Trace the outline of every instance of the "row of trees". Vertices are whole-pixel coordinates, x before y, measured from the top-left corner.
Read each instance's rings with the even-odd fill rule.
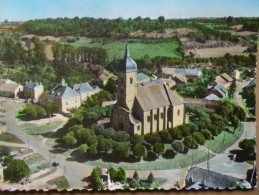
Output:
[[[35,104],[26,104],[23,108],[23,113],[32,118],[41,117],[48,113],[51,118],[51,116],[53,113],[57,113],[60,112],[60,106],[52,102],[48,102],[43,106],[42,106]]]
[[[67,35],[83,36],[96,37],[108,37],[118,33],[126,35],[130,33],[138,30],[142,30],[146,32],[150,32],[156,30],[163,32],[164,29],[171,28],[195,28],[195,23],[203,23],[224,24],[228,25],[239,24],[243,24],[246,29],[256,30],[256,24],[258,24],[258,18],[235,18],[231,17],[217,18],[203,18],[181,19],[165,19],[164,16],[161,16],[156,19],[150,19],[149,17],[143,18],[139,16],[132,19],[130,18],[126,20],[122,18],[112,19],[105,19],[101,18],[97,19],[91,18],[82,18],[76,17],[71,19],[67,18],[61,18],[51,19],[51,18],[35,20],[31,20],[23,24],[20,29],[32,34],[43,35],[68,36]]]

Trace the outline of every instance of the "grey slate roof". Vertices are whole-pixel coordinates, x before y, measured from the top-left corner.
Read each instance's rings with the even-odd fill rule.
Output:
[[[220,100],[220,98],[214,94],[211,94],[206,97],[204,98],[207,100]]]
[[[54,96],[62,98],[77,96],[79,96],[79,93],[78,93],[74,90],[69,87],[60,84],[54,87],[54,88],[47,92],[45,93],[48,95]]]
[[[95,88],[90,85],[88,84],[90,83],[81,83],[79,84],[74,84],[73,86],[73,90],[74,90],[79,93],[85,92],[89,92],[95,90]]]
[[[217,91],[224,97],[226,96],[227,89],[222,85],[221,84],[214,81],[212,82],[209,84],[208,84],[207,88],[208,90],[212,90]]]
[[[199,69],[195,68],[173,68],[172,74],[177,75],[194,75],[199,76],[200,74],[200,73]]]
[[[35,82],[28,82],[23,86],[26,88],[33,88],[37,86],[39,86],[39,84]]]
[[[154,79],[154,80],[142,83],[138,83],[137,86],[137,87],[142,86],[144,86],[158,83],[162,83],[165,82],[161,79]]]
[[[148,76],[142,73],[137,73],[136,77],[137,81],[144,80],[150,78]]]
[[[117,72],[136,72],[137,68],[137,65],[134,60],[133,60],[129,57],[129,53],[127,43],[125,43],[125,47],[124,52],[121,59],[119,61],[116,68]]]
[[[244,87],[246,88],[250,88],[256,86],[256,78],[254,78]]]
[[[218,189],[222,189],[229,188],[233,183],[238,182],[244,182],[244,180],[242,179],[236,178],[218,173],[213,171],[208,170],[196,167],[194,167],[189,170],[185,179],[187,189],[189,185],[191,185],[198,182],[201,185],[203,185],[210,188]]]

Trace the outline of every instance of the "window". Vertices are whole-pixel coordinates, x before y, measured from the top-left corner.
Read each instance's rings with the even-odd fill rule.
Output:
[[[157,114],[154,114],[154,120],[157,120]]]
[[[147,120],[149,123],[150,120],[150,116],[147,116]]]
[[[162,120],[164,116],[162,112],[161,114],[161,118]]]
[[[178,116],[180,115],[180,111],[179,108],[177,112]]]
[[[138,125],[137,128],[138,131],[140,131],[140,125]]]
[[[130,78],[130,84],[133,84],[133,78]]]

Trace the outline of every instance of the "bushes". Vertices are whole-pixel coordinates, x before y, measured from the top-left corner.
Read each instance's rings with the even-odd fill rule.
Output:
[[[209,124],[207,127],[208,130],[215,136],[219,134],[222,130],[222,129],[214,124]]]
[[[152,147],[153,151],[159,155],[163,153],[164,153],[164,144],[162,143],[155,143]]]
[[[98,167],[94,167],[91,174],[91,184],[92,184],[94,189],[103,189],[103,187],[100,176],[100,171]]]
[[[171,133],[170,135],[169,130],[165,129],[165,130],[159,132],[159,134],[163,142],[167,142],[171,140]]]
[[[140,143],[136,144],[133,148],[133,153],[135,157],[140,158],[143,156],[145,156],[146,152],[144,146]]]
[[[129,146],[127,142],[118,142],[115,144],[115,148],[114,146],[113,152],[118,156],[122,158],[124,158],[128,156],[129,154]]]
[[[152,133],[154,134],[150,134],[144,135],[144,139],[149,143],[153,145],[153,144],[157,143],[161,143],[162,141],[162,140],[159,134],[157,133]]]
[[[33,118],[40,116],[42,116],[46,114],[46,112],[44,108],[43,107],[36,104],[26,104],[23,110],[23,113]]]
[[[170,133],[172,138],[175,139],[181,139],[182,137],[182,131],[180,129],[176,128],[171,128],[169,129],[169,133]]]
[[[172,143],[172,147],[176,152],[183,153],[185,149],[185,147],[182,141],[175,141]]]
[[[202,133],[198,132],[194,132],[192,135],[192,137],[196,140],[198,144],[204,144],[205,142],[205,138]]]
[[[184,138],[183,142],[185,145],[187,147],[191,149],[192,149],[196,148],[197,144],[196,140],[191,136],[188,136]]]
[[[256,143],[254,139],[243,139],[245,140],[241,140],[239,143],[239,147],[247,153],[250,154],[254,154],[255,152],[255,145]]]
[[[132,135],[130,137],[130,143],[133,145],[135,145],[141,142],[141,136],[140,136],[136,134]]]
[[[202,129],[201,132],[205,138],[206,139],[208,140],[212,138],[212,133],[207,129]]]
[[[167,149],[163,155],[163,157],[169,159],[174,158],[174,157],[176,154],[176,152],[172,149]]]
[[[109,166],[108,168],[108,172],[110,176],[110,179],[115,182],[121,182],[125,181],[126,177],[124,169],[120,167],[116,170],[112,167]]]

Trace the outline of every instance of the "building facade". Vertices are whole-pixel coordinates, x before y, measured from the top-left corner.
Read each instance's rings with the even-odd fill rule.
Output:
[[[69,113],[80,106],[81,105],[81,101],[80,94],[78,93],[74,90],[69,87],[65,86],[63,83],[56,86],[52,89],[51,90],[46,92],[46,97],[45,102],[52,102],[57,104],[61,107],[61,111],[65,113]]]
[[[137,134],[141,135],[155,132],[163,130],[167,128],[174,127],[185,123],[186,116],[184,112],[184,101],[172,91],[168,87],[161,79],[154,80],[142,83],[138,83],[136,74],[137,66],[135,62],[129,56],[127,44],[125,44],[125,49],[123,55],[116,68],[118,78],[117,81],[117,103],[113,106],[111,116],[111,125],[115,130],[126,131],[131,134]]]
[[[0,79],[0,96],[4,97],[13,98],[17,98],[18,93],[23,91],[23,86],[16,83],[16,82],[6,79]]]
[[[79,84],[74,84],[73,86],[73,90],[74,90],[78,93],[80,94],[81,103],[84,103],[86,101],[86,97],[88,97],[94,94],[99,92],[100,90],[100,88],[98,87],[93,87],[87,83],[81,83]]]
[[[29,98],[38,100],[39,96],[43,93],[44,89],[43,86],[37,83],[33,82],[26,82],[26,83],[23,88],[23,94],[25,98]]]

